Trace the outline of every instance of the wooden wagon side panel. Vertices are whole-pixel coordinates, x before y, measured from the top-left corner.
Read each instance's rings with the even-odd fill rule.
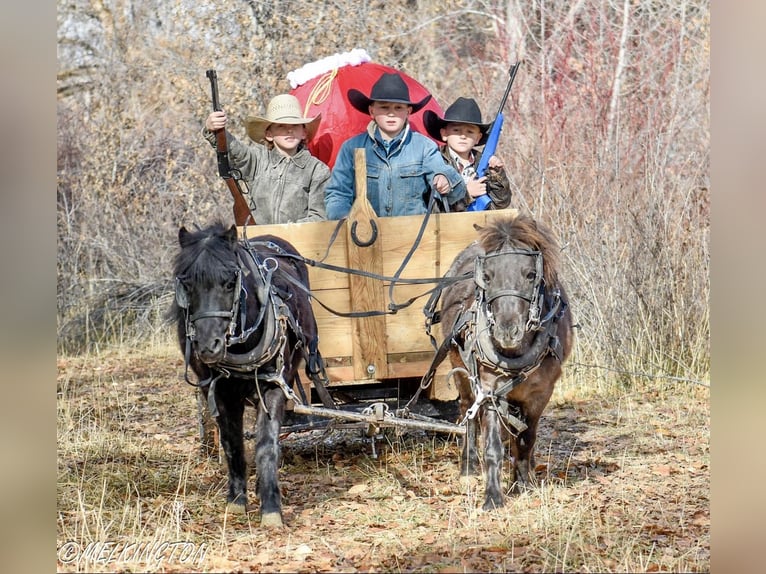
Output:
[[[314,298],[312,303],[319,327],[319,347],[325,359],[330,380],[335,385],[408,377],[421,377],[430,365],[435,349],[426,333],[423,308],[429,298],[426,294],[411,305],[385,317],[385,368],[367,372],[367,364],[353,364],[363,362],[377,336],[358,326],[360,319],[341,317],[326,309],[322,304],[340,313],[364,310],[356,307],[368,300],[375,301],[381,312],[387,309],[390,293],[395,303],[400,304],[431,289],[434,284],[412,285],[396,284],[391,292],[388,280],[378,287],[378,294],[384,293],[384,300],[353,291],[359,283],[347,273],[309,265],[309,275]],[[477,237],[474,224],[482,225],[494,218],[515,214],[515,209],[431,215],[420,242],[400,274],[401,278],[435,278],[443,276],[458,253]],[[347,221],[341,224],[331,246],[330,240],[339,224],[336,220],[308,223],[252,226],[247,229],[248,236],[271,234],[281,237],[292,243],[305,258],[345,268],[350,268]],[[394,277],[412,247],[423,224],[423,216],[378,218],[378,239],[382,260],[378,266],[384,276]],[[428,397],[447,400],[457,398],[457,389],[445,378],[450,366],[446,362],[441,365]],[[440,325],[434,325],[432,335],[441,343]],[[353,246],[358,251],[366,248]]]

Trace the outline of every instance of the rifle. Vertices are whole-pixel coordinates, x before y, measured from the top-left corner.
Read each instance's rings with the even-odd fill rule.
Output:
[[[482,155],[476,170],[477,178],[485,176],[488,169],[489,160],[496,150],[500,134],[503,126],[504,120],[503,110],[513,84],[516,74],[521,62],[517,62],[509,70],[510,77],[496,115],[491,127]],[[469,211],[480,211],[486,209],[491,201],[488,194],[485,194],[476,198],[466,209]]]
[[[238,226],[244,226],[251,222],[255,225],[255,220],[242,192],[238,181],[233,175],[229,164],[227,140],[225,130],[222,128],[215,131],[216,139],[217,159],[219,175],[223,178],[234,200],[233,208],[235,223]],[[211,69],[206,72],[211,84],[213,111],[221,111],[218,94],[217,75],[215,69]]]

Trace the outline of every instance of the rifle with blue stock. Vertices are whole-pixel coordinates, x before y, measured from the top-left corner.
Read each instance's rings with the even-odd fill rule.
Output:
[[[487,173],[489,160],[496,150],[504,121],[503,109],[505,105],[521,62],[518,62],[510,68],[509,73],[510,77],[491,128],[478,165],[476,171],[476,178],[484,177]],[[487,209],[491,202],[489,194],[485,194],[476,198],[466,209],[468,211],[479,211]]]

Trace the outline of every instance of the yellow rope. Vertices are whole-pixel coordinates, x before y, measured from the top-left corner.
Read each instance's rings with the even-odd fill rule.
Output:
[[[308,117],[309,109],[312,104],[317,106],[324,102],[330,94],[332,82],[337,74],[337,68],[334,69],[326,73],[317,81],[309,95],[304,111],[304,117]]]

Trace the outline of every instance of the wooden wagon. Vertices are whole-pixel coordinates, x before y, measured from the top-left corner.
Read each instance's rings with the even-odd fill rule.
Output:
[[[326,264],[309,267],[313,306],[319,329],[319,349],[325,360],[331,389],[341,386],[351,387],[411,378],[419,379],[429,370],[435,350],[425,328],[424,306],[428,298],[423,297],[391,314],[381,314],[364,317],[351,317],[343,315],[374,311],[385,312],[391,303],[402,304],[429,291],[435,285],[395,283],[392,290],[390,278],[423,279],[442,277],[458,253],[477,237],[474,224],[484,224],[492,219],[515,213],[515,209],[452,213],[433,213],[428,217],[421,215],[378,218],[366,198],[366,174],[363,157],[358,155],[356,163],[356,199],[347,220],[265,225],[240,229],[240,235],[272,234],[285,239],[294,245],[304,258]],[[457,399],[458,391],[446,376],[450,368],[446,361],[438,368],[433,382],[424,394],[425,398],[443,401]],[[370,276],[347,272],[342,269],[361,270]],[[441,330],[435,328],[433,335],[441,343]],[[305,389],[309,391],[310,382],[303,382]]]

